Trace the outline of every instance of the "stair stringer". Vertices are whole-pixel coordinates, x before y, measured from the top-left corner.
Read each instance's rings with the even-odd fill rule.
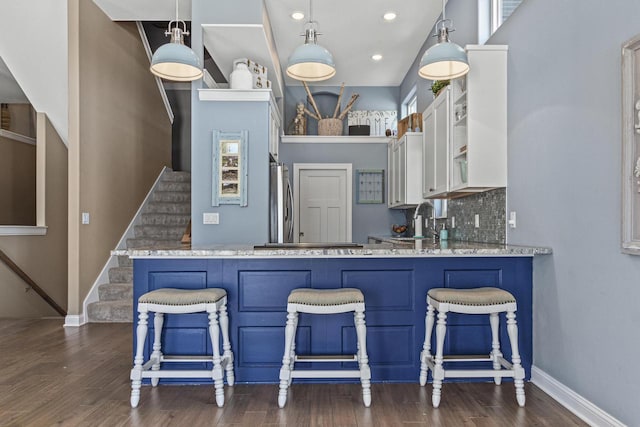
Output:
[[[73,326],[80,326],[88,322],[88,305],[99,300],[99,285],[109,281],[109,270],[114,267],[118,266],[117,255],[111,254],[100,273],[94,282],[89,292],[83,302],[83,313],[79,324],[73,324]],[[141,224],[141,220],[142,214],[151,200],[152,195],[161,181],[165,173],[172,171],[172,169],[165,166],[160,173],[134,216],[132,220],[119,241],[115,249],[118,250],[126,250],[126,240],[135,236],[134,231],[135,226]]]

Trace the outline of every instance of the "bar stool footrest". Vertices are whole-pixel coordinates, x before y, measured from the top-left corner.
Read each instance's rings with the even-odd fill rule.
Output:
[[[295,370],[291,372],[291,378],[361,378],[361,370]]]
[[[295,362],[357,362],[357,355],[295,355]]]

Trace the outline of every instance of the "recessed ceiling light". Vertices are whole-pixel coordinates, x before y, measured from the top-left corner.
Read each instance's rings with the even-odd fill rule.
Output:
[[[389,11],[383,15],[383,19],[386,21],[392,21],[396,19],[397,15],[395,12],[391,11]]]
[[[379,61],[384,57],[380,54],[373,54],[371,57],[372,60],[377,61]]]
[[[298,11],[294,11],[291,15],[291,18],[298,21],[304,19],[305,16],[303,12]]]

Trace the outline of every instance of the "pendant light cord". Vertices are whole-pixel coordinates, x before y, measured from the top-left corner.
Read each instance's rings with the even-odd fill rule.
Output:
[[[313,1],[311,0],[309,0],[309,21],[310,23],[313,22]]]
[[[442,0],[442,19],[443,21],[447,20],[445,18],[445,1],[447,0]]]

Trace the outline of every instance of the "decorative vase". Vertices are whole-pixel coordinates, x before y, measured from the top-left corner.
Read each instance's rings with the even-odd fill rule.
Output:
[[[249,90],[253,89],[253,77],[251,72],[248,68],[246,63],[242,62],[236,64],[234,71],[230,75],[230,85],[231,89]]]
[[[318,136],[341,136],[343,129],[343,124],[342,120],[333,118],[326,118],[318,121]]]

